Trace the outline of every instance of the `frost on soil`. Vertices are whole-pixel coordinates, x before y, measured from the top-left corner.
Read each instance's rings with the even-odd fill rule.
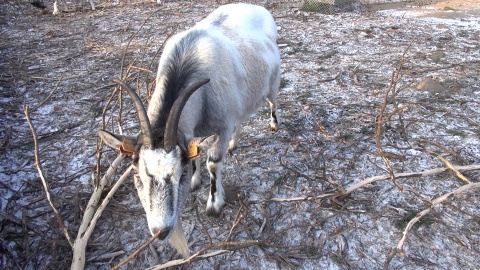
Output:
[[[232,195],[220,218],[207,217],[204,210],[208,188],[207,183],[188,200],[182,219],[191,250],[195,252],[208,246],[210,242],[259,240],[263,245],[247,247],[192,264],[191,268],[277,269],[281,268],[322,269],[381,269],[391,249],[396,247],[406,224],[419,212],[429,207],[429,201],[454,190],[464,184],[451,172],[419,177],[374,182],[346,196],[327,199],[293,200],[288,199],[336,192],[369,177],[388,173],[377,148],[375,135],[377,119],[394,71],[408,45],[402,70],[404,74],[396,87],[396,94],[388,99],[384,117],[392,116],[382,127],[381,144],[394,173],[417,172],[446,166],[435,155],[440,155],[456,166],[480,164],[480,29],[478,16],[459,19],[441,19],[399,15],[394,12],[326,15],[298,11],[296,3],[267,4],[279,26],[279,44],[282,54],[283,83],[279,98],[281,129],[273,135],[267,130],[268,111],[266,106],[244,124],[240,146],[226,161],[224,183]],[[132,85],[138,84],[145,97],[146,88],[151,89],[161,44],[169,34],[188,28],[212,11],[219,4],[208,1],[177,1],[158,6],[149,1],[121,4],[106,2],[94,11],[67,13],[54,17],[19,1],[7,1],[1,8],[0,31],[4,37],[0,42],[0,78],[1,150],[0,179],[1,267],[5,269],[67,269],[71,261],[71,249],[61,232],[45,197],[33,160],[32,138],[21,107],[28,104],[39,139],[40,155],[54,201],[72,235],[76,234],[84,208],[91,194],[96,161],[97,131],[101,127],[102,111],[114,88],[110,81],[119,76],[124,56],[123,75],[130,65]],[[480,215],[478,190],[470,190],[435,207],[411,230],[404,247],[404,256],[395,255],[389,265],[393,269],[480,269]],[[87,269],[108,269],[120,262],[149,238],[144,214],[131,181],[127,181],[116,194],[98,223],[87,250]],[[173,249],[164,243],[156,242],[127,265],[124,269],[139,269],[178,258]],[[130,101],[125,98],[122,113],[123,132],[135,135],[137,126]],[[106,114],[107,129],[118,130],[118,98],[114,97]],[[116,153],[105,148],[100,171],[105,172]],[[478,170],[462,173],[473,182],[478,182]],[[286,199],[275,203],[272,198]]]

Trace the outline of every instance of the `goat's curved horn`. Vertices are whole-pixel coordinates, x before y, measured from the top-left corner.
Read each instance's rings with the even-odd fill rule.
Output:
[[[210,81],[210,79],[204,79],[194,84],[186,90],[180,93],[180,94],[175,101],[170,111],[168,119],[166,125],[164,133],[164,147],[165,151],[170,152],[176,146],[177,142],[177,133],[180,116],[184,106],[191,95],[198,89],[202,86]]]
[[[126,83],[119,79],[113,79],[113,82],[117,84],[127,91],[133,102],[135,107],[140,125],[141,130],[140,141],[143,145],[152,146],[152,139],[150,123],[145,109],[141,100],[134,90],[127,85]]]

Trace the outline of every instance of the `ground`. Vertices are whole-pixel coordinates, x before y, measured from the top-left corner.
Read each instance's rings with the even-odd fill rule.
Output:
[[[182,267],[196,269],[480,269],[480,195],[478,189],[480,153],[480,33],[479,4],[475,1],[436,1],[435,5],[400,9],[325,15],[300,11],[296,1],[256,1],[271,10],[279,27],[279,45],[282,58],[282,83],[279,96],[280,115],[283,121],[277,134],[268,130],[268,109],[266,105],[244,125],[239,148],[225,160],[224,184],[231,192],[227,206],[218,219],[204,215],[208,190],[207,171],[203,168],[203,186],[190,197],[181,218],[191,250],[196,252],[217,242],[230,241],[233,246],[211,247],[208,252],[220,249],[235,250]],[[104,146],[100,166],[97,171],[97,132],[103,125],[110,130],[118,130],[120,122],[124,133],[135,134],[138,128],[128,97],[121,104],[116,96],[108,103],[114,89],[112,78],[129,76],[128,82],[137,87],[144,98],[153,88],[156,66],[163,42],[169,35],[189,28],[219,5],[216,1],[168,1],[162,6],[150,1],[106,1],[97,5],[97,9],[63,13],[55,17],[23,1],[8,0],[1,4],[0,30],[4,38],[0,39],[0,225],[0,268],[5,269],[68,269],[71,263],[72,251],[47,200],[34,160],[34,143],[23,109],[27,106],[38,137],[39,156],[52,198],[69,233],[75,238],[98,172],[103,175],[117,154]],[[119,189],[98,222],[87,249],[87,269],[108,269],[119,263],[149,239],[145,216],[130,178]],[[180,258],[167,243],[156,241],[122,269],[140,269]],[[399,244],[408,223],[424,209],[432,209],[409,230],[401,252],[392,253]],[[355,189],[355,184],[379,175],[384,177]],[[423,175],[419,172],[448,167],[446,172]],[[435,200],[462,187],[472,187],[441,200]],[[122,119],[118,115],[120,103],[123,107]]]

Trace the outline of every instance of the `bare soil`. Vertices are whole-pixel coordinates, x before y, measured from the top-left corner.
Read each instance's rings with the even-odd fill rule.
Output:
[[[480,170],[461,171],[466,181],[452,171],[424,176],[416,172],[446,167],[445,159],[455,167],[480,165],[480,20],[478,16],[442,18],[390,15],[383,13],[344,13],[324,15],[299,11],[299,1],[255,1],[271,10],[279,27],[279,45],[282,55],[283,80],[279,98],[280,115],[284,120],[277,133],[269,133],[267,105],[245,123],[239,148],[225,161],[224,184],[231,192],[229,203],[219,218],[207,217],[205,211],[208,186],[206,169],[202,188],[192,194],[182,215],[183,224],[192,251],[196,252],[217,242],[231,241],[233,251],[179,267],[201,269],[480,269],[480,192],[473,187],[436,205],[434,200],[467,184],[479,182]],[[75,236],[97,175],[97,134],[105,114],[105,128],[118,131],[120,122],[124,133],[135,134],[138,126],[128,97],[121,101],[116,94],[103,115],[103,110],[114,89],[111,79],[128,75],[128,82],[137,87],[143,98],[153,89],[156,66],[163,42],[169,35],[191,27],[219,5],[216,1],[178,1],[157,5],[153,1],[103,2],[96,9],[65,13],[55,16],[34,7],[25,1],[6,0],[0,6],[0,151],[0,269],[68,269],[73,255],[47,200],[34,161],[32,136],[22,109],[27,105],[38,136],[40,158],[53,200],[70,234]],[[117,192],[97,225],[87,250],[87,269],[109,269],[124,259],[149,238],[145,216],[130,179]],[[168,244],[156,241],[121,269],[144,269],[179,257]],[[388,174],[387,160],[393,174],[416,173],[409,177],[375,181],[344,196],[338,196],[342,191],[370,177]],[[445,1],[454,11],[443,9],[440,2],[433,6],[443,13],[478,11],[478,1]],[[407,223],[424,209],[432,209],[408,232],[402,255],[389,256],[401,239]],[[117,153],[104,147],[99,171],[103,174]],[[396,71],[402,74],[396,81],[392,73]],[[336,196],[320,197],[331,192]]]

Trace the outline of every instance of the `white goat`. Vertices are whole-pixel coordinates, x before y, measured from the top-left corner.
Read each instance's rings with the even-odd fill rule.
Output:
[[[211,182],[206,214],[218,216],[225,203],[221,174],[223,159],[228,150],[233,150],[236,146],[240,131],[241,122],[249,118],[262,104],[266,99],[270,105],[270,126],[273,131],[278,131],[277,104],[276,99],[280,81],[280,56],[276,42],[277,34],[277,27],[270,13],[262,7],[246,4],[228,4],[220,7],[190,29],[174,36],[167,41],[159,63],[155,90],[146,113],[140,100],[133,90],[121,81],[115,81],[130,94],[136,107],[141,127],[139,136],[123,136],[100,131],[100,136],[109,146],[120,149],[124,153],[133,154],[133,164],[135,171],[135,184],[145,211],[150,231],[153,235],[160,231],[159,239],[170,239],[172,244],[185,258],[189,254],[180,220],[180,216],[189,188],[196,189],[201,184],[199,151],[207,150],[207,166]],[[187,182],[191,177],[191,185]]]
[[[58,15],[60,13],[60,9],[58,7],[58,2],[60,1],[53,1],[53,15]],[[96,10],[95,5],[93,1],[94,0],[88,0],[88,1],[90,5],[92,10]],[[80,4],[80,6],[83,6],[83,2],[85,1],[80,0],[79,3],[72,3],[75,4]],[[61,3],[64,4],[73,4],[71,3]],[[62,1],[60,2],[64,2],[66,1]]]

